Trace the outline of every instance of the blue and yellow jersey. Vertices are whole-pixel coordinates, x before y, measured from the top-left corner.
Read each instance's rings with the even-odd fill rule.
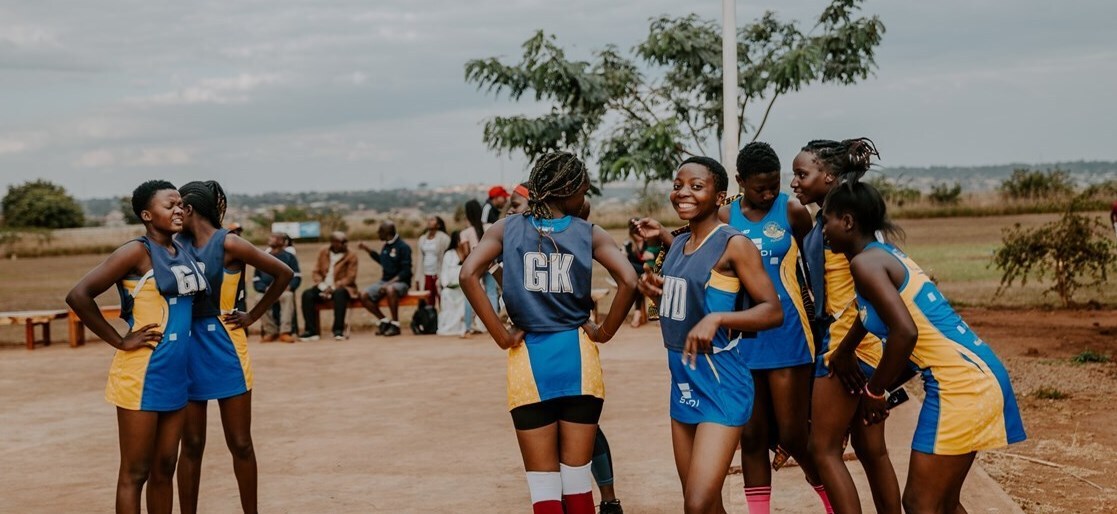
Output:
[[[905,254],[891,245],[875,242],[867,246],[865,251],[881,250],[896,258],[906,269],[906,277],[898,291],[915,323],[918,335],[910,360],[922,375],[926,395],[912,445],[913,450],[931,454],[956,455],[1000,447],[1027,439],[1007,371],[989,346],[984,343],[960,317],[926,274]],[[859,296],[861,320],[866,329],[887,342],[888,329],[872,305]]]
[[[834,252],[827,246],[824,250],[825,313],[832,318],[833,322],[823,329],[820,338],[818,364],[815,376],[825,376],[829,373],[828,364],[833,353],[852,327],[858,315],[858,310],[856,293],[848,259],[842,254]],[[882,353],[881,340],[870,333],[865,336],[856,348],[855,354],[861,362],[874,369],[879,363]]]
[[[669,397],[671,418],[685,424],[716,423],[729,426],[743,426],[751,416],[754,393],[752,377],[741,354],[741,344],[751,344],[751,339],[743,340],[723,327],[717,330],[711,343],[711,351],[697,356],[695,368],[683,364],[686,336],[709,313],[736,311],[750,303],[741,287],[741,279],[720,274],[715,269],[732,238],[743,236],[738,230],[723,224],[714,229],[688,256],[684,250],[692,233],[682,234],[673,242],[663,263],[662,271],[664,282],[659,307],[661,329],[668,356],[668,366],[673,384]]]
[[[206,290],[207,284],[193,261],[179,244],[173,243],[176,250],[173,255],[161,246],[150,244],[146,238],[139,238],[151,257],[152,269],[142,277],[129,277],[116,284],[121,298],[121,316],[133,330],[154,323],[154,330],[162,332],[163,338],[151,348],[144,347],[131,351],[117,350],[111,363],[105,396],[109,403],[128,410],[159,411],[173,411],[185,407],[187,400],[188,376],[186,370],[187,349],[190,344],[191,314],[195,293]]]
[[[188,370],[191,381],[189,392],[190,399],[197,401],[225,398],[245,393],[253,388],[253,372],[248,352],[247,333],[246,329],[234,329],[223,321],[222,314],[234,311],[244,294],[244,270],[226,270],[224,247],[225,238],[228,233],[225,229],[218,229],[202,247],[197,248],[189,234],[184,233],[180,235],[184,245],[193,254],[210,285],[209,294],[199,298],[194,310],[192,328],[193,342],[188,353]]]
[[[755,339],[749,341],[741,347],[742,355],[750,369],[772,369],[796,366],[813,362],[815,355],[814,342],[803,300],[801,284],[798,273],[799,248],[792,231],[787,208],[789,198],[786,193],[780,193],[769,211],[760,221],[752,222],[741,213],[741,199],[736,200],[729,205],[729,224],[750,239],[760,252],[765,269],[774,285],[783,310],[784,322],[780,327],[758,332]]]
[[[605,390],[597,345],[588,338],[582,330],[578,328],[556,332],[526,332],[524,343],[508,351],[507,391],[509,409],[562,397],[586,395],[604,399]]]

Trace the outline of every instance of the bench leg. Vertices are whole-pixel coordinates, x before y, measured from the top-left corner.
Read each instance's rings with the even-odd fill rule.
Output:
[[[43,340],[44,346],[48,346],[51,344],[50,327],[50,322],[42,324]]]
[[[84,335],[84,324],[79,320],[72,319],[68,321],[69,338],[70,346],[74,348],[85,344]]]
[[[28,350],[34,350],[35,345],[34,328],[34,323],[26,323],[25,325],[26,345]]]

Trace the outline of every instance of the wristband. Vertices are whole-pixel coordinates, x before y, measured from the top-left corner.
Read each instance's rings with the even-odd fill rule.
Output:
[[[878,395],[871,392],[867,383],[865,384],[863,391],[868,398],[876,400],[883,400],[887,401],[888,396],[889,394],[887,390],[882,393]]]

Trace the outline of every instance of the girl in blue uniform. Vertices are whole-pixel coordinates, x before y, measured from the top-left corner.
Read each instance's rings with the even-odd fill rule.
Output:
[[[778,297],[764,269],[758,249],[738,231],[718,221],[718,207],[725,198],[728,181],[725,169],[716,161],[706,157],[693,157],[681,163],[669,198],[681,220],[689,222],[689,232],[674,238],[663,262],[661,275],[646,271],[640,282],[640,290],[657,303],[671,378],[670,411],[675,462],[682,485],[685,513],[723,513],[721,489],[742,431],[752,412],[753,390],[752,378],[741,356],[740,346],[753,343],[730,330],[751,332],[779,327],[783,317]]]
[[[982,341],[951,307],[936,286],[914,262],[892,244],[878,241],[876,234],[896,232],[886,215],[886,205],[878,191],[854,175],[828,195],[823,211],[824,231],[832,247],[848,256],[858,298],[859,316],[851,331],[853,338],[870,332],[885,342],[882,360],[863,389],[861,416],[867,424],[879,423],[887,417],[887,388],[910,366],[921,374],[926,394],[914,436],[908,477],[903,496],[903,507],[907,513],[965,513],[959,502],[960,491],[977,451],[995,449],[1026,439],[1008,373],[991,348]]]
[[[783,311],[784,323],[777,328],[758,332],[755,339],[741,346],[740,351],[752,375],[756,393],[752,415],[742,434],[742,467],[749,514],[768,514],[770,506],[771,484],[771,464],[769,458],[769,440],[776,441],[795,458],[827,507],[828,501],[807,449],[811,384],[814,371],[814,344],[800,284],[799,253],[803,238],[812,228],[811,215],[799,201],[780,191],[780,163],[775,151],[765,142],[752,142],[743,147],[737,157],[736,165],[741,195],[730,204],[719,209],[719,218],[744,234],[760,251],[764,268],[775,287]]]
[[[489,228],[463,264],[460,281],[463,292],[498,345],[508,351],[508,388],[509,406],[525,467],[534,514],[594,514],[590,465],[604,394],[601,369],[596,344],[610,340],[623,321],[634,297],[636,276],[616,244],[604,230],[578,218],[590,183],[585,165],[571,153],[553,153],[542,156],[531,170],[529,212],[504,218]],[[619,286],[603,325],[598,326],[589,320],[592,260],[602,263]],[[514,328],[505,328],[487,297],[480,279],[497,256],[504,256],[504,301]],[[586,339],[579,336],[579,329],[586,331]]]
[[[194,302],[192,327],[193,341],[187,353],[187,366],[190,382],[178,478],[181,511],[187,514],[196,513],[202,460],[205,444],[208,400],[218,400],[227,445],[233,457],[233,468],[238,484],[242,508],[246,512],[257,512],[257,469],[251,434],[251,394],[253,375],[247,349],[247,327],[261,317],[282,294],[293,276],[292,270],[281,261],[221,227],[227,200],[220,185],[214,181],[188,183],[180,188],[184,209],[184,229],[178,238],[198,262],[210,286],[208,293]],[[236,305],[244,296],[245,264],[276,277],[259,302],[247,313],[237,310]]]
[[[806,264],[815,306],[814,329],[818,356],[815,381],[813,385],[809,449],[834,510],[840,513],[861,513],[857,490],[843,458],[844,446],[847,436],[866,473],[877,512],[898,514],[901,510],[899,485],[887,449],[883,424],[869,425],[853,421],[862,395],[860,385],[850,380],[864,380],[880,362],[881,342],[875,336],[853,337],[849,333],[857,318],[857,305],[847,257],[831,248],[822,233],[822,224],[816,219],[815,225],[804,239],[803,256]],[[879,155],[870,140],[864,138],[840,141],[818,140],[809,142],[794,159],[792,188],[803,205],[816,204],[820,209],[826,196],[843,177],[868,171],[873,156]]]
[[[207,285],[195,262],[172,237],[183,229],[184,214],[179,193],[171,183],[159,180],[142,183],[132,194],[132,208],[145,225],[146,234],[123,245],[84,277],[67,295],[67,304],[95,334],[117,350],[110,369],[105,399],[116,406],[119,430],[120,462],[116,494],[116,513],[139,513],[143,485],[148,483],[147,510],[152,513],[171,513],[173,504],[173,478],[184,419],[183,407],[187,404],[186,350],[190,342],[191,309],[195,294],[204,291]],[[122,335],[104,318],[94,299],[115,284],[121,299],[121,316],[128,323],[129,331]]]

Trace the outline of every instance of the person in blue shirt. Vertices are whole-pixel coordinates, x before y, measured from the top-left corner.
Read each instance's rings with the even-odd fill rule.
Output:
[[[401,334],[398,312],[400,299],[407,295],[412,278],[412,250],[399,236],[395,224],[390,221],[384,221],[378,228],[379,239],[385,243],[379,254],[362,241],[357,247],[369,253],[367,254],[382,267],[382,279],[360,293],[361,304],[378,319],[378,335],[397,336]],[[386,320],[378,305],[380,300],[385,297],[388,301],[391,320]]]
[[[602,229],[579,218],[591,180],[584,164],[573,154],[562,152],[543,155],[534,164],[529,180],[529,207],[526,213],[501,219],[489,228],[465,260],[460,276],[461,289],[500,348],[508,351],[508,404],[524,462],[534,514],[594,514],[591,462],[605,392],[597,345],[609,341],[623,322],[634,296],[636,275],[613,239]],[[590,321],[592,261],[601,262],[619,286],[603,325]],[[504,257],[504,303],[514,327],[505,327],[488,299],[481,278],[498,255]]]
[[[684,495],[684,511],[689,514],[723,512],[721,490],[744,427],[752,414],[753,380],[739,347],[753,343],[755,337],[742,337],[742,333],[776,328],[784,321],[779,299],[762,263],[760,252],[741,232],[719,221],[718,210],[726,195],[728,179],[725,169],[716,160],[706,157],[691,157],[679,166],[669,198],[681,220],[688,222],[689,231],[673,239],[660,273],[646,272],[639,283],[640,290],[657,305],[671,379],[670,406],[672,441],[676,465]]]
[[[280,296],[278,301],[262,316],[262,342],[280,341],[287,343],[295,343],[295,292],[301,284],[301,275],[297,257],[286,249],[289,239],[286,233],[272,233],[269,237],[267,245],[269,254],[275,257],[285,264],[293,271],[294,275],[287,288]],[[256,269],[253,280],[253,289],[262,295],[276,278],[261,269]]]

